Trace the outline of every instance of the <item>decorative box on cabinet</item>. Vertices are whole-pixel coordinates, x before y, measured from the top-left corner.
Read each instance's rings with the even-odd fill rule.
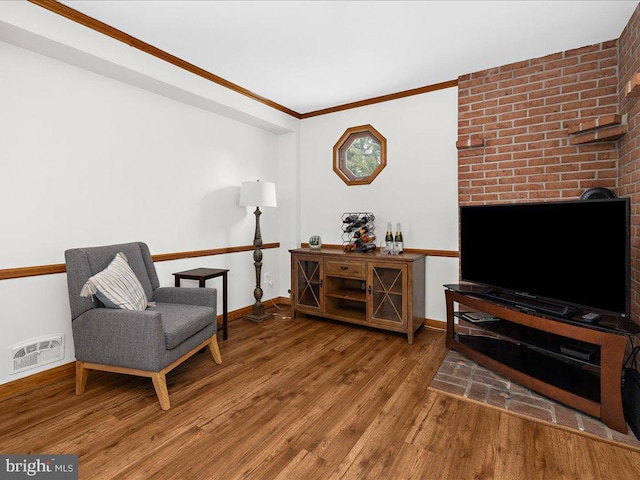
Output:
[[[409,344],[413,343],[414,334],[425,321],[425,254],[384,255],[377,253],[346,253],[338,249],[313,250],[308,248],[291,249],[291,267],[293,314],[304,313],[347,322],[407,334]]]

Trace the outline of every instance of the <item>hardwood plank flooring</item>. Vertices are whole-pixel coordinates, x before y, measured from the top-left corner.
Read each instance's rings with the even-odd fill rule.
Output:
[[[209,353],[197,354],[166,376],[172,408],[162,412],[150,379],[91,371],[84,396],[74,396],[74,379],[70,377],[0,400],[0,453],[78,454],[80,479],[257,479],[261,480],[434,479],[640,479],[640,453],[632,449],[597,440],[427,389],[446,353],[443,332],[427,329],[418,332],[413,345],[408,345],[405,336],[303,316],[293,317],[280,311],[273,320],[259,324],[237,319],[229,325],[229,340],[219,342],[224,364],[216,365]]]

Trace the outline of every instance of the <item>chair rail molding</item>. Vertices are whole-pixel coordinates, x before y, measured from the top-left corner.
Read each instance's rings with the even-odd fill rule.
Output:
[[[217,255],[242,252],[253,251],[254,249],[253,245],[243,245],[245,246],[225,247],[214,249],[191,251],[161,254],[152,255],[153,262],[158,262]],[[0,269],[0,280],[4,280],[27,277],[45,275],[64,273],[66,272],[66,264],[52,264],[46,265]],[[271,249],[281,247],[279,242],[263,244],[262,249]]]

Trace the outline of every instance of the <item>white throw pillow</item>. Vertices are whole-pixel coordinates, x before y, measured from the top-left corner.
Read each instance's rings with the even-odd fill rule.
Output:
[[[146,310],[148,303],[147,298],[143,288],[129,264],[125,255],[121,251],[113,259],[105,269],[97,274],[89,278],[82,289],[80,295],[84,297],[96,295],[107,308],[115,308],[131,310]]]

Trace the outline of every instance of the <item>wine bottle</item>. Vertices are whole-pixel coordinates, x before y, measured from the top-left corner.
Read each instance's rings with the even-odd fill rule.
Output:
[[[368,233],[366,234],[361,236],[360,239],[361,239],[363,243],[371,243],[375,241],[376,237],[377,236],[373,233]]]
[[[363,245],[368,243],[372,243],[375,239],[375,234],[371,233],[367,233],[358,238],[354,238],[353,242],[357,248]]]
[[[356,249],[359,252],[361,252],[365,253],[374,251],[376,249],[376,245],[372,243],[367,243],[361,246]]]
[[[385,246],[389,249],[393,248],[393,242],[394,240],[392,232],[391,223],[392,222],[388,222],[387,225],[387,231],[385,237]]]
[[[369,232],[369,226],[367,225],[365,225],[363,226],[353,233],[353,238],[358,238],[365,234]]]
[[[400,223],[397,223],[397,228],[394,241],[395,243],[395,247],[399,254],[403,253],[403,238],[401,230],[401,226]]]
[[[365,225],[366,222],[362,221],[362,219],[358,219],[353,222],[352,222],[346,227],[344,231],[348,232],[352,232],[357,229]]]

